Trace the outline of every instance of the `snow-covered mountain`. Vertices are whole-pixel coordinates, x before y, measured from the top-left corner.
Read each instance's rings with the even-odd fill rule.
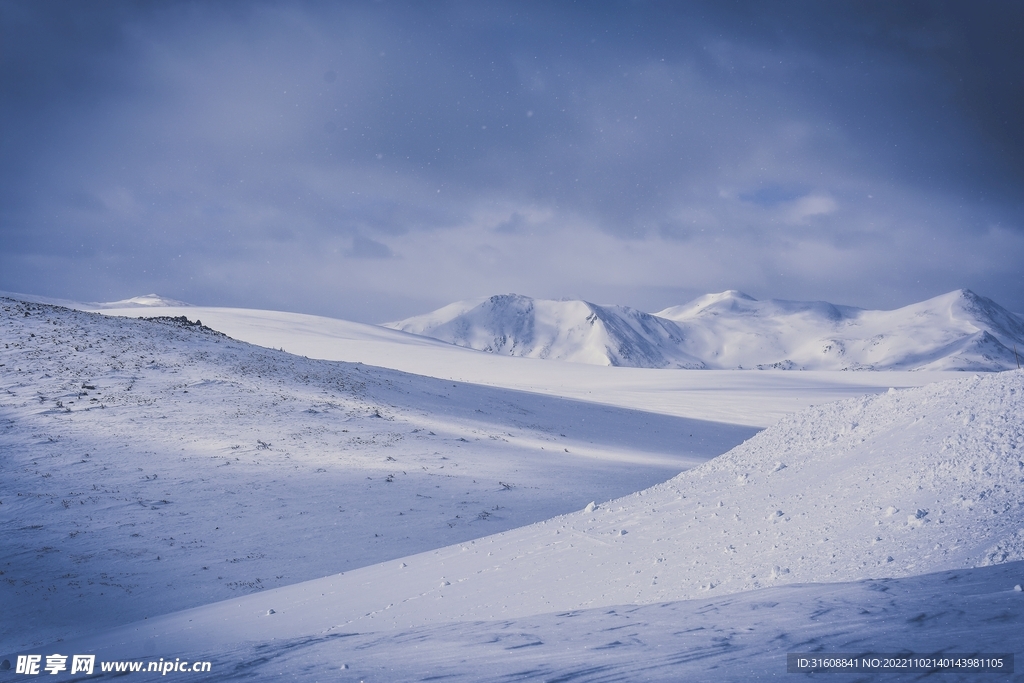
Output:
[[[438,339],[457,345],[498,354],[559,360],[598,365],[658,368],[703,368],[705,364],[684,351],[681,330],[673,322],[631,308],[618,306],[600,306],[584,301],[552,301],[511,294],[451,304],[432,313],[384,325],[391,328]]]
[[[1013,345],[1024,347],[1024,321],[991,300],[967,290],[958,290],[892,311],[873,311],[827,303],[773,300],[759,301],[736,290],[701,297],[685,305],[662,310],[656,315],[677,322],[685,331],[685,349],[716,367],[775,367],[783,369],[921,369],[987,371],[1016,368]]]
[[[734,289],[723,293],[706,295],[684,305],[668,308],[653,315],[625,307],[599,306],[582,301],[549,301],[514,295],[456,303],[429,314],[391,323],[385,326],[488,352],[604,365],[689,368],[815,370],[947,370],[996,371],[1017,368],[1014,345],[1024,352],[1024,321],[991,300],[964,289],[891,311],[873,311],[828,303],[775,300],[759,301]]]

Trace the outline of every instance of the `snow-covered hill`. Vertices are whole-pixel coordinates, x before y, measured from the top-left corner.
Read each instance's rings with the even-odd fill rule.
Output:
[[[82,310],[95,311],[109,309],[140,309],[170,307],[191,307],[191,304],[153,293],[132,297],[123,300],[108,302],[93,302],[89,303],[66,299],[23,293],[0,291],[0,297],[28,303],[35,303]]]
[[[688,664],[724,670],[715,680],[751,680],[754,662],[761,678],[783,674],[785,651],[900,651],[989,651],[1014,647],[1010,632],[1024,621],[1024,598],[1019,590],[1024,549],[1024,372],[1015,371],[963,379],[815,407],[785,420],[725,454],[650,489],[526,527],[357,570],[138,623],[67,645],[113,657],[138,657],[158,646],[161,656],[231,653],[221,665],[270,676],[287,672],[310,680],[330,674],[357,680],[372,672],[403,681],[447,673],[464,675],[471,666],[513,667],[522,647],[536,647],[528,668],[514,667],[508,672],[573,671],[572,681],[630,678],[616,652],[633,652],[658,668],[656,679],[687,678]],[[644,634],[675,648],[676,655],[644,644]],[[429,659],[438,669],[425,668],[421,648],[430,643]],[[1005,571],[970,570],[1012,561]],[[737,661],[718,648],[734,646]],[[906,577],[901,583],[878,581],[885,577]],[[664,605],[659,610],[637,610],[644,605]],[[659,635],[667,619],[676,625]]]
[[[759,301],[736,290],[703,296],[685,305],[668,308],[652,316],[626,307],[600,306],[581,301],[551,301],[511,295],[453,304],[429,314],[391,323],[385,326],[492,353],[605,365],[669,368],[844,370],[948,370],[993,371],[1017,368],[1014,345],[1024,351],[1024,321],[995,303],[968,290],[960,290],[892,311],[870,311],[823,302]]]
[[[744,591],[773,585],[905,576],[1024,559],[1024,421],[1024,372],[1012,371],[828,404],[793,415],[721,456],[648,490],[520,529],[327,579],[339,600],[314,612],[346,627],[379,629],[401,624],[509,617],[606,605],[651,603]]]
[[[659,311],[658,316],[675,321],[684,330],[685,349],[715,367],[802,369],[919,369],[989,371],[1017,368],[1013,348],[1015,344],[1024,350],[1024,321],[995,303],[968,290],[959,290],[892,311],[872,311],[820,302],[759,301],[735,290],[701,297],[688,304]]]
[[[457,345],[498,354],[560,360],[598,365],[658,368],[703,368],[704,364],[683,351],[680,330],[671,322],[634,309],[618,306],[600,306],[584,301],[551,301],[510,294],[475,301],[457,302],[429,314],[384,325],[391,328],[438,339]]]
[[[0,605],[0,649],[48,640],[364,566],[529,524],[601,499],[645,488],[722,452],[757,430],[411,375],[357,364],[313,360],[236,341],[180,316],[137,321],[0,298]]]
[[[118,301],[95,304],[92,304],[98,308],[108,308],[106,309],[141,307],[142,308],[169,307],[170,306],[179,307],[190,306],[187,303],[152,293]]]

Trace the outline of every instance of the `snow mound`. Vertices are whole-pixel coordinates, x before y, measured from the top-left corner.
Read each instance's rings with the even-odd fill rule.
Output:
[[[584,301],[551,301],[509,294],[452,304],[429,314],[384,325],[390,328],[435,338],[457,345],[503,355],[531,357],[600,365],[658,368],[701,368],[705,365],[682,350],[682,332],[673,322],[627,307],[600,306]]]
[[[790,580],[826,581],[911,574],[1024,559],[1020,530],[1024,529],[1024,434],[1024,373],[1016,371],[970,378],[815,407],[785,419],[729,453],[665,485],[685,497],[698,494],[719,500],[737,516],[730,522],[714,515],[703,525],[708,532],[719,530],[724,537],[743,536],[735,551],[738,559],[748,558],[750,565],[791,568]],[[721,584],[756,588],[763,577],[724,575]],[[712,543],[714,549],[734,544]]]
[[[413,566],[442,562],[451,577],[450,564],[461,554],[458,589],[451,594],[461,618],[484,618],[606,605],[663,602],[800,582],[829,582],[903,576],[1024,559],[1024,421],[1024,371],[967,378],[805,409],[727,453],[651,489],[584,511],[476,542],[473,553],[447,551],[407,561]]]
[[[559,529],[558,542],[523,548],[528,534],[544,536],[539,529],[495,541],[514,555],[534,555],[533,565],[559,556],[546,579],[530,578],[538,593],[544,593],[558,610],[605,604],[659,602],[754,589],[783,583],[847,581],[873,577],[896,577],[1024,559],[1024,407],[1024,372],[1015,371],[969,378],[828,404],[796,413],[725,454],[653,488],[601,506],[593,512],[566,516],[546,523]],[[535,591],[526,587],[518,599],[529,600]],[[591,588],[585,592],[574,587],[582,579]]]

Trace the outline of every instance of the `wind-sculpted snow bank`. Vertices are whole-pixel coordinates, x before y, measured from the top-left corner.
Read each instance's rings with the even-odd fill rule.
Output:
[[[1024,373],[1008,372],[840,402],[807,410],[763,432],[732,451],[651,489],[520,529],[370,567],[157,619],[109,633],[95,644],[126,652],[156,638],[169,647],[304,637],[329,638],[348,633],[410,628],[443,622],[505,619],[570,610],[721,596],[776,585],[914,576],[938,571],[981,566],[1023,558],[1020,530],[1024,528]]]
[[[746,558],[752,572],[747,578],[723,571],[721,585],[757,586],[781,572],[792,580],[815,581],[908,575],[956,567],[977,566],[1024,557],[1024,372],[1008,372],[839,402],[813,408],[785,419],[729,453],[665,485],[666,492],[676,488],[686,501],[695,496],[722,507],[703,521],[709,538],[737,538],[704,545],[709,550]]]
[[[482,617],[613,604],[658,602],[753,589],[783,583],[836,581],[905,576],[1024,558],[1024,372],[1006,372],[828,404],[798,413],[718,458],[651,489],[600,506],[592,513],[581,512],[477,542],[474,554],[493,554],[457,576],[467,587],[452,591],[453,602],[475,605],[468,613]],[[439,561],[452,562],[457,551],[444,551]],[[501,581],[502,587],[474,587],[488,581]]]

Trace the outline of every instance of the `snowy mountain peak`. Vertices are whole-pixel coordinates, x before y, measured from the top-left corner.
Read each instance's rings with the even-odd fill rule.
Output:
[[[722,303],[740,301],[757,301],[757,299],[741,291],[731,289],[718,293],[710,293],[699,297],[686,304],[688,306],[705,306]]]
[[[599,365],[647,367],[701,368],[704,364],[687,353],[681,348],[682,334],[678,327],[670,321],[627,307],[601,306],[580,300],[545,300],[512,294],[451,304],[431,313],[388,324],[385,327],[436,338],[456,345],[504,355],[561,360]]]
[[[654,315],[677,321],[691,320],[703,316],[715,316],[726,315],[768,318],[777,318],[792,315],[814,316],[833,321],[837,321],[859,310],[851,307],[839,306],[821,301],[758,300],[737,290],[729,290],[719,294],[711,294],[700,297],[686,304],[665,309]]]
[[[705,311],[714,310],[746,311],[751,309],[751,303],[758,302],[755,298],[738,290],[727,290],[720,293],[712,293],[701,296],[685,304],[668,308],[655,314],[660,317],[676,320],[688,318]]]
[[[1019,317],[1001,306],[989,298],[978,295],[968,289],[961,289],[946,295],[950,297],[955,294],[960,296],[955,298],[952,305],[965,315],[971,316],[977,320],[998,329],[1007,331],[1010,336],[1019,338],[1024,332],[1024,321]],[[943,299],[942,296],[935,299]]]

